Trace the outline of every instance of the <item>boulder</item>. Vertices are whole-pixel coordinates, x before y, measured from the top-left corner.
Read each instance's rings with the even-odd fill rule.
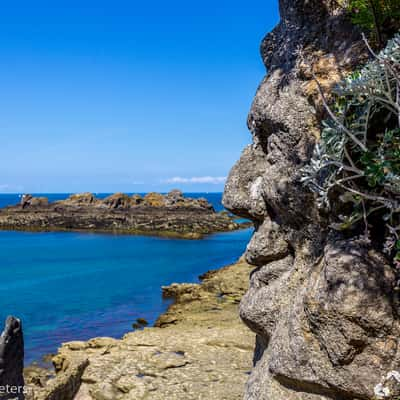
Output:
[[[162,194],[154,192],[150,192],[144,196],[144,205],[150,206],[153,207],[161,207],[165,206],[166,203],[165,198]]]
[[[185,199],[183,195],[183,192],[177,189],[173,189],[175,190],[171,190],[168,194],[165,195],[165,201],[167,206],[175,206],[180,205],[185,202]]]
[[[32,201],[33,196],[30,194],[23,194],[21,198],[20,204],[22,208],[29,206],[31,199]]]
[[[24,345],[22,327],[21,321],[13,317],[8,317],[5,326],[4,330],[0,337],[0,398],[6,400],[16,399],[21,400],[25,399],[24,392],[24,380],[23,376],[24,356]]]
[[[103,204],[112,209],[121,208],[125,209],[131,207],[133,200],[131,197],[126,194],[122,193],[116,193],[109,196],[103,200]]]
[[[48,206],[49,202],[48,198],[46,197],[34,197],[30,200],[29,205],[31,207],[44,207]]]
[[[46,197],[33,197],[32,195],[28,194],[24,194],[21,199],[20,204],[23,209],[27,207],[46,207],[49,203],[48,198]]]
[[[68,205],[75,205],[79,206],[84,205],[90,205],[94,204],[97,200],[94,194],[88,192],[84,192],[86,193],[74,194],[71,195],[65,200],[59,202]]]
[[[215,211],[214,207],[209,202],[207,199],[202,197],[203,198],[199,198],[196,200],[198,207],[206,209],[211,211]]]
[[[134,206],[142,204],[144,200],[143,201],[143,197],[138,194],[134,194],[131,198],[131,202]]]
[[[34,394],[33,400],[73,400],[80,389],[82,381],[82,377],[89,364],[87,358],[83,357],[66,362],[62,371],[58,371],[57,375],[52,379],[48,380],[43,387],[31,385],[30,389]]]

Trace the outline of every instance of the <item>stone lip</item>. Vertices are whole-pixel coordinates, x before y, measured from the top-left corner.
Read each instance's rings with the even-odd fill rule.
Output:
[[[136,195],[130,196],[123,193],[116,193],[104,199],[100,199],[91,193],[74,194],[65,200],[56,201],[51,203],[44,197],[34,197],[28,194],[22,196],[20,204],[0,209],[0,230],[41,231],[73,231],[106,232],[158,235],[191,239],[197,239],[206,234],[217,232],[230,231],[249,226],[245,224],[239,224],[227,213],[217,213],[209,202],[203,198],[194,199],[185,196],[178,190],[173,190],[167,194],[149,193],[144,196]]]
[[[248,285],[248,278],[252,267],[242,260],[236,264],[203,274],[201,284],[174,284],[163,288],[164,294],[176,299],[168,311],[160,316],[155,327],[140,329],[126,334],[122,339],[106,338],[94,338],[88,341],[76,341],[63,344],[53,359],[56,375],[47,381],[48,370],[25,370],[27,385],[35,400],[64,399],[88,400],[173,399],[187,400],[191,399],[230,400],[242,400],[245,383],[252,364],[254,336],[241,322],[238,316],[238,304]]]

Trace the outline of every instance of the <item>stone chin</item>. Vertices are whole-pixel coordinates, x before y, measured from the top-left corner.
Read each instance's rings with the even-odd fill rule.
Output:
[[[282,305],[280,300],[284,297],[284,293],[287,292],[287,282],[290,276],[290,271],[293,265],[293,257],[289,255],[283,259],[269,263],[254,270],[251,275],[250,280],[250,287],[240,303],[240,316],[247,326],[263,338],[265,342],[269,341],[273,334],[278,321]]]

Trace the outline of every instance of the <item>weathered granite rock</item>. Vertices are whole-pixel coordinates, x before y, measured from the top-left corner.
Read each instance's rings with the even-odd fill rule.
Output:
[[[268,73],[259,87],[248,117],[248,124],[254,142],[244,150],[241,158],[232,169],[225,188],[224,204],[231,212],[253,219],[256,231],[248,246],[246,259],[257,267],[251,276],[249,289],[241,302],[240,317],[257,335],[253,369],[246,388],[245,400],[334,400],[373,399],[375,387],[389,371],[400,371],[400,327],[398,294],[394,289],[397,278],[382,256],[359,242],[330,234],[328,225],[318,209],[314,198],[299,181],[300,169],[309,159],[319,132],[319,123],[324,111],[305,59],[315,60],[314,71],[326,91],[365,58],[365,49],[358,34],[336,1],[320,0],[280,0],[281,22],[263,41],[261,51]]]
[[[66,361],[62,363],[62,369],[60,370],[55,378],[49,380],[43,384],[42,381],[39,385],[33,380],[29,386],[28,384],[28,393],[26,400],[73,400],[80,388],[82,376],[88,365],[88,360],[85,358],[76,357],[76,358]]]
[[[171,191],[165,196],[166,205],[176,205],[181,203],[184,202],[184,197],[182,191],[176,189]]]
[[[31,384],[30,388],[36,400],[137,400],[141,399],[158,400],[238,400],[242,398],[245,384],[251,366],[254,335],[241,322],[238,316],[238,302],[248,286],[248,276],[252,267],[243,261],[236,264],[217,271],[211,271],[204,275],[202,284],[176,284],[164,288],[165,293],[175,297],[175,301],[166,314],[160,317],[156,327],[139,330],[127,334],[120,340],[109,338],[97,338],[84,342],[72,342],[64,344],[53,359],[57,376],[44,386]]]
[[[0,337],[0,399],[9,400],[13,399],[24,400],[24,381],[23,377],[24,349],[23,335],[21,323],[19,320],[13,317],[8,317],[4,330]]]
[[[144,204],[152,207],[162,207],[166,205],[165,197],[162,194],[158,193],[153,192],[146,194],[144,197]]]
[[[122,193],[116,193],[112,195],[111,195],[104,199],[102,203],[106,206],[112,209],[120,208],[125,209],[123,208],[128,208],[137,204],[134,198],[131,197],[126,194]]]
[[[24,194],[21,199],[21,200],[20,204],[22,208],[29,207],[36,207],[47,206],[48,204],[48,198],[44,197],[33,197],[32,195],[28,194]]]
[[[89,193],[75,194],[66,199],[51,203],[45,198],[37,198],[30,195],[24,195],[19,205],[0,209],[0,229],[27,230],[39,231],[70,230],[113,232],[132,234],[146,234],[172,236],[191,239],[197,239],[206,234],[223,231],[230,231],[247,226],[236,223],[230,215],[226,214],[216,213],[211,204],[207,200],[184,197],[182,193],[176,190],[165,195],[157,193],[148,193],[143,199],[140,195],[129,196],[123,193],[116,193],[102,200]]]
[[[49,202],[47,197],[35,197],[30,200],[29,205],[31,207],[43,207],[47,206]]]
[[[73,194],[69,196],[69,198],[65,200],[59,201],[59,203],[66,205],[78,205],[76,206],[83,205],[88,205],[96,203],[98,201],[94,195],[94,194],[87,192],[85,193]]]
[[[33,196],[29,194],[26,194],[22,195],[20,203],[21,207],[23,208],[30,205],[30,201],[33,197]]]
[[[132,204],[134,205],[138,205],[144,202],[143,197],[137,194],[136,194],[132,196]]]

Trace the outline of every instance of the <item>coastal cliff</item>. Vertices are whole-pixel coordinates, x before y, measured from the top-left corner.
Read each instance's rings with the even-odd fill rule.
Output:
[[[194,239],[210,233],[235,230],[243,226],[237,223],[226,213],[217,213],[209,202],[203,198],[196,199],[185,197],[179,190],[174,190],[165,195],[158,193],[149,193],[143,197],[139,195],[130,196],[123,193],[116,193],[104,199],[96,198],[92,193],[74,194],[65,200],[61,200],[50,203],[47,198],[28,195],[23,196],[19,205],[11,206],[0,209],[0,230],[54,231],[79,231],[158,235]]]
[[[245,400],[341,400],[387,398],[394,399],[399,388],[382,392],[381,380],[386,377],[396,383],[400,366],[400,326],[396,271],[382,253],[374,249],[371,242],[333,232],[330,228],[327,216],[319,210],[315,196],[301,181],[301,169],[308,163],[320,134],[320,124],[325,111],[307,60],[313,60],[312,69],[326,95],[345,76],[366,60],[366,47],[343,8],[335,1],[280,0],[281,23],[262,41],[261,54],[268,72],[258,89],[247,120],[254,142],[244,150],[240,159],[233,168],[227,181],[223,203],[233,213],[253,220],[256,230],[248,246],[246,257],[248,262],[256,266],[251,276],[249,289],[241,302],[240,317],[257,335],[254,366],[246,388]]]

